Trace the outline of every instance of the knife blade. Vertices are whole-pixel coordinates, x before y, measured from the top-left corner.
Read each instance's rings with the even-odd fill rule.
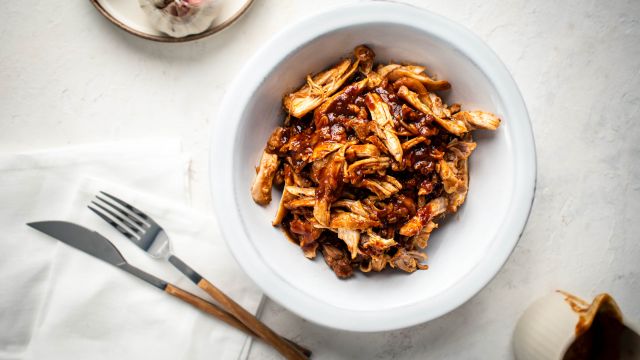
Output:
[[[119,268],[141,279],[162,290],[165,290],[168,283],[129,264],[118,250],[108,239],[96,232],[76,224],[64,221],[42,221],[27,223],[27,225],[56,239],[68,245],[84,252]]]
[[[106,262],[127,272],[145,281],[171,295],[199,309],[252,336],[259,336],[232,315],[217,305],[203,299],[172,284],[162,280],[131,265],[127,262],[119,251],[108,239],[96,232],[76,224],[64,221],[43,221],[27,223],[27,225],[64,243]],[[291,340],[285,339],[300,351],[308,356],[312,353],[309,350],[300,346]]]

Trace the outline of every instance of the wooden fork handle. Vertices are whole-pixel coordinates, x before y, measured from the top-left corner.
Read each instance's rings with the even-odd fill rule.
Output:
[[[292,360],[303,360],[308,358],[303,353],[290,344],[254,316],[247,311],[195,271],[175,255],[171,255],[167,260],[186,276],[211,296],[220,306],[266,342],[287,359]]]
[[[198,309],[215,317],[251,336],[259,336],[233,316],[218,306],[171,284],[168,283],[164,291],[169,294],[193,306]],[[288,339],[284,338],[282,339],[307,356],[311,356],[311,351],[303,347]]]
[[[239,305],[207,280],[203,278],[196,284],[206,292],[222,306],[226,310],[246,326],[275,348],[282,355],[286,358],[292,360],[298,360],[307,359],[307,357],[297,349],[287,342],[254,316]]]

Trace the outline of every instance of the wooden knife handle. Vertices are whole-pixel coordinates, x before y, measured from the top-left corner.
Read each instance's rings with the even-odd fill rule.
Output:
[[[254,333],[261,338],[287,359],[294,360],[306,359],[307,357],[301,352],[274,332],[264,324],[221,291],[185,263],[175,255],[170,255],[168,261],[192,281],[205,291],[225,310],[232,315]]]
[[[166,285],[165,292],[195,307],[200,310],[213,316],[238,329],[249,335],[256,337],[260,337],[232,315],[218,306],[171,284]],[[311,355],[311,351],[286,338],[281,338],[286,342],[308,357]]]
[[[304,354],[287,342],[254,316],[247,311],[208,281],[204,277],[196,284],[206,292],[226,310],[265,341],[271,345],[286,358],[292,360],[299,360],[308,358]]]

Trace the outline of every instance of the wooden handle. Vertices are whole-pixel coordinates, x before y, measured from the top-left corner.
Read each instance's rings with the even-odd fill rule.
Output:
[[[217,288],[203,277],[197,284],[201,288],[211,296],[215,300],[227,311],[265,341],[271,345],[281,354],[286,358],[292,360],[299,360],[306,359],[306,356],[274,332],[264,324]]]
[[[260,337],[232,315],[218,306],[171,284],[166,285],[165,292],[195,307],[200,310],[213,316],[238,329],[249,335]],[[311,355],[311,351],[308,349],[297,344],[289,339],[283,338],[284,342],[285,341],[307,356],[307,357]]]

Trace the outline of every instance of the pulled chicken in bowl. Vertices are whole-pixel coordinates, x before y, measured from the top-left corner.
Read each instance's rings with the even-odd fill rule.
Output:
[[[306,83],[298,90],[284,96],[283,105],[287,115],[282,125],[273,131],[261,156],[251,191],[254,201],[262,206],[270,203],[272,187],[282,188],[282,195],[273,224],[281,228],[290,240],[298,245],[307,258],[314,259],[320,250],[326,263],[339,278],[349,278],[356,268],[363,272],[378,272],[388,267],[408,272],[427,269],[425,249],[431,233],[445,215],[455,213],[465,200],[469,185],[468,159],[476,146],[470,131],[477,129],[496,130],[501,120],[493,114],[482,111],[463,111],[460,104],[447,105],[437,93],[451,88],[449,82],[428,76],[423,65],[374,64],[374,52],[363,44],[354,49],[353,56],[342,60],[333,67],[306,78]]]

